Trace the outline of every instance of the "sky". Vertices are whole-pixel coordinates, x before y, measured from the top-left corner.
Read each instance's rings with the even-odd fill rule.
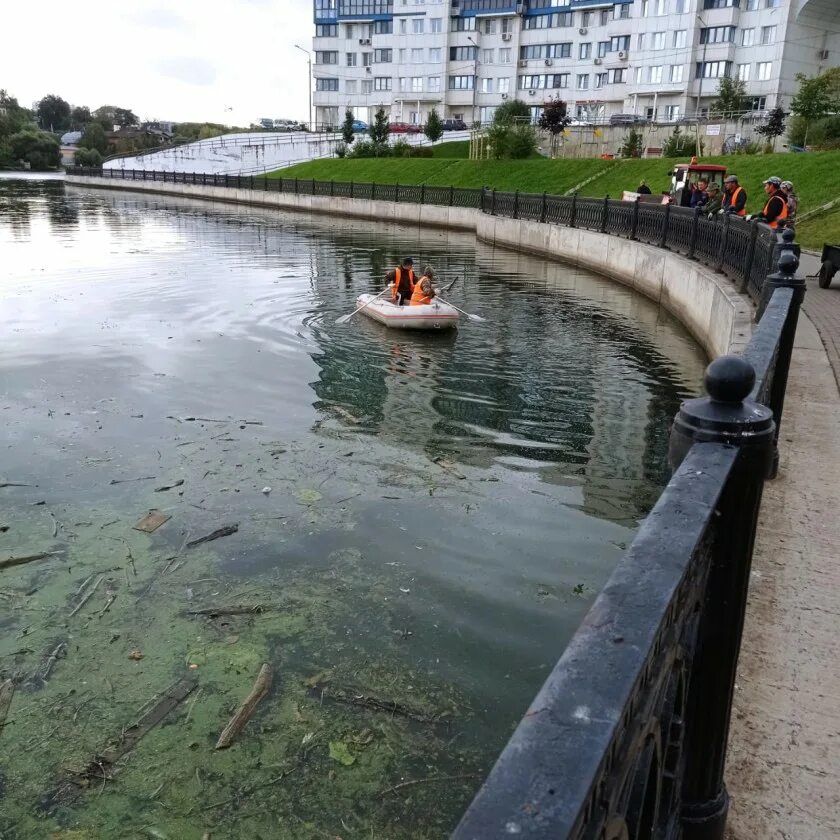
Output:
[[[310,50],[313,31],[311,0],[133,0],[127,4],[108,0],[90,0],[68,5],[65,0],[44,0],[38,4],[5,3],[2,14],[3,42],[0,51],[0,86],[27,108],[46,94],[57,94],[74,105],[87,105],[92,110],[105,104],[132,109],[141,120],[204,121],[246,126],[264,117],[306,120],[308,107],[307,80],[307,56],[294,47],[295,42]]]

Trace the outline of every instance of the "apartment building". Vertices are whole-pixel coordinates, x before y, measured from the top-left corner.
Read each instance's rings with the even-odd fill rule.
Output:
[[[498,106],[512,96],[528,103],[536,120],[546,101],[561,97],[580,120],[608,120],[611,115],[632,113],[668,122],[707,112],[724,75],[744,80],[751,109],[759,114],[779,104],[786,106],[796,91],[796,73],[812,74],[840,63],[840,0],[531,0],[314,0],[314,118],[319,125],[338,125],[349,107],[357,118],[370,122],[377,107],[384,106],[392,120],[422,125],[433,107],[443,117],[488,124]]]

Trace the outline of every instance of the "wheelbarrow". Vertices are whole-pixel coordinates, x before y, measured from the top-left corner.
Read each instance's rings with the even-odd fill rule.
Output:
[[[840,245],[824,245],[822,252],[820,270],[817,276],[820,288],[824,289],[829,287],[833,278],[840,268]]]

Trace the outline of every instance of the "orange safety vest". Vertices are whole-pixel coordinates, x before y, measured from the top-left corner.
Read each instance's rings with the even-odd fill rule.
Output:
[[[395,274],[394,287],[392,291],[392,301],[397,301],[398,298],[402,275],[402,270],[400,266],[395,269]],[[415,277],[413,269],[409,269],[408,276],[410,287],[410,294],[413,294],[415,287]]]
[[[766,223],[773,229],[778,229],[783,222],[787,219],[789,213],[787,201],[782,193],[777,191],[769,198],[762,211],[762,215],[766,218],[770,203],[773,198],[778,198],[782,203],[782,210],[773,221]]]
[[[410,304],[412,306],[431,304],[433,298],[424,294],[421,283],[419,281],[415,286],[411,297]]]
[[[742,186],[738,186],[731,194],[730,200],[727,205],[734,208],[737,202],[738,196],[744,191]],[[737,211],[736,215],[741,216],[746,216],[746,206],[739,211]]]

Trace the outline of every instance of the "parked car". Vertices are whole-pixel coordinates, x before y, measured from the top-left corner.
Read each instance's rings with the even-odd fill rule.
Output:
[[[463,120],[453,119],[448,119],[443,121],[442,126],[444,131],[463,131],[467,129],[467,125]]]
[[[421,127],[413,124],[402,122],[389,123],[390,132],[395,134],[406,133],[420,133]]]
[[[629,125],[646,124],[650,121],[645,117],[638,114],[612,114],[609,119],[609,124],[614,126],[617,125]]]
[[[368,131],[369,127],[367,123],[363,121],[359,120],[354,120],[352,124],[353,132],[356,133],[363,133]]]

